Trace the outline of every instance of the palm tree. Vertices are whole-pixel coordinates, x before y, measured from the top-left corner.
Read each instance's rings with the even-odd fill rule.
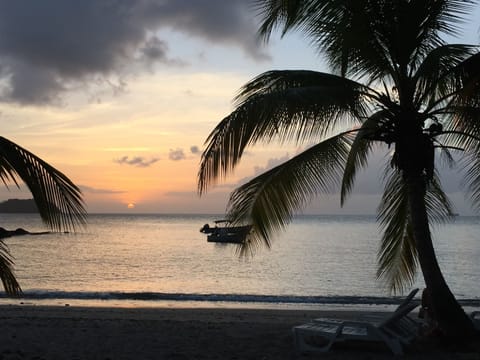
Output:
[[[4,137],[0,137],[0,178],[7,187],[12,183],[19,187],[18,179],[22,180],[31,192],[43,221],[53,230],[73,230],[85,224],[86,214],[80,190],[62,173],[35,155]],[[20,286],[13,272],[13,261],[8,248],[0,238],[0,277],[7,295],[18,295],[22,292]]]
[[[419,264],[433,301],[433,311],[444,333],[452,338],[474,335],[474,327],[445,282],[435,255],[430,229],[430,223],[445,222],[452,217],[452,206],[442,188],[437,170],[439,164],[453,166],[457,164],[464,170],[466,188],[471,192],[474,208],[480,209],[480,61],[479,46],[448,44],[443,35],[457,35],[462,18],[475,3],[468,0],[256,0],[257,8],[262,21],[259,33],[266,41],[277,27],[284,34],[292,30],[302,31],[326,58],[333,73],[309,71],[269,71],[245,84],[236,98],[234,111],[220,122],[207,138],[198,175],[198,188],[201,195],[221,177],[225,177],[238,163],[247,146],[275,141],[314,145],[282,164],[262,174],[235,190],[229,199],[228,214],[236,222],[247,221],[253,224],[254,232],[243,250],[249,250],[263,243],[269,246],[273,233],[284,228],[298,210],[302,208],[316,195],[340,187],[342,206],[351,192],[358,171],[366,167],[372,153],[384,150],[392,153],[385,169],[385,188],[377,214],[383,231],[378,257],[378,276],[386,280],[392,291],[400,291],[412,284]]]

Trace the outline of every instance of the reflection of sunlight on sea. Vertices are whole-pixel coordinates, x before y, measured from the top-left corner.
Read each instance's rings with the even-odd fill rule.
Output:
[[[234,246],[220,246],[207,242],[205,236],[198,231],[202,225],[213,220],[211,216],[167,215],[90,215],[88,229],[76,234],[53,234],[37,236],[22,236],[6,240],[15,259],[18,278],[25,292],[56,291],[82,294],[87,292],[91,297],[96,292],[130,293],[175,294],[238,294],[286,296],[389,296],[388,292],[376,278],[376,256],[379,239],[378,228],[374,217],[345,216],[306,216],[297,218],[285,233],[279,235],[270,250],[260,249],[253,258],[239,259]],[[475,218],[458,218],[455,224],[445,226],[438,230],[436,245],[441,265],[454,292],[461,298],[480,298],[476,279],[480,269],[478,260],[480,246],[475,238],[479,225]],[[2,226],[11,229],[22,227],[32,231],[45,230],[36,215],[9,215],[1,214]]]

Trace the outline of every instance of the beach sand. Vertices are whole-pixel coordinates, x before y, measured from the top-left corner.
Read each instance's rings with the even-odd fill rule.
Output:
[[[123,308],[60,306],[5,305],[0,307],[0,359],[67,359],[71,360],[90,359],[114,360],[125,359],[266,359],[391,359],[392,355],[384,347],[368,348],[346,347],[334,350],[327,354],[311,355],[299,355],[295,353],[291,328],[316,317],[330,317],[360,319],[366,316],[378,316],[378,313],[362,311],[335,311],[240,309],[218,308],[187,309],[181,308]],[[418,349],[405,355],[405,359],[480,359],[480,353],[450,353]]]

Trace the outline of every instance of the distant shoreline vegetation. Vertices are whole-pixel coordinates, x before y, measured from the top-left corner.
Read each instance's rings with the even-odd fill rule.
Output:
[[[0,213],[38,213],[38,209],[33,199],[9,199],[0,203]]]

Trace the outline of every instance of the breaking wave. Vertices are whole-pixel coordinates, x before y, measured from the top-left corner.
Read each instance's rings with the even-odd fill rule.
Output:
[[[355,296],[311,296],[277,295],[237,294],[202,294],[180,293],[142,292],[108,292],[58,291],[28,290],[22,294],[21,299],[36,300],[70,299],[73,300],[115,300],[138,301],[179,301],[212,302],[253,303],[278,304],[325,304],[336,305],[348,304],[359,305],[387,305],[398,304],[404,297],[395,297]],[[462,299],[458,301],[465,306],[480,306],[480,299]],[[3,293],[0,297],[4,298],[6,297]]]

